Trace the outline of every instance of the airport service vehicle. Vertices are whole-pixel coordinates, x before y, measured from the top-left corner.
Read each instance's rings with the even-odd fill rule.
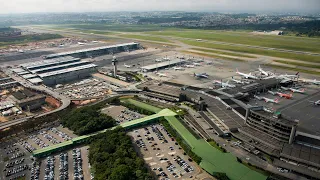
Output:
[[[312,103],[317,106],[320,105],[320,100],[316,100],[318,101],[309,101]]]
[[[194,68],[196,66],[192,65],[186,65],[187,68]]]
[[[208,78],[208,74],[206,73],[194,73],[194,76],[200,78]]]
[[[186,70],[184,68],[180,67],[175,67],[172,69],[177,70]]]
[[[224,88],[225,87],[232,88],[237,87],[235,85],[231,84],[230,85],[228,80],[226,83],[222,82],[222,79],[221,81],[217,80],[214,80],[213,83],[216,84],[217,84]]]

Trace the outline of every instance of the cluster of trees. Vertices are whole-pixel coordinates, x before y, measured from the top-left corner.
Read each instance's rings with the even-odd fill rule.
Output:
[[[123,128],[119,127],[114,130],[105,132],[105,133],[92,137],[88,140],[90,145],[89,154],[89,161],[92,166],[94,174],[96,180],[152,180],[153,178],[146,168],[144,164],[144,160],[138,156],[134,149],[130,137],[126,133]]]
[[[88,106],[76,109],[74,109],[64,115],[61,119],[62,124],[70,129],[74,131],[74,133],[78,135],[82,135],[91,133],[108,128],[115,126],[116,124],[115,120],[111,117],[107,115],[101,113],[100,111],[102,103],[91,106]]]
[[[179,144],[184,150],[186,154],[192,158],[195,162],[199,164],[201,162],[202,158],[197,155],[192,151],[191,152],[191,148],[186,144],[185,143],[184,141],[180,136],[170,125],[167,121],[162,119],[163,120],[160,120],[161,123],[172,136],[175,137],[176,140]]]
[[[53,39],[62,38],[64,37],[58,34],[35,34],[33,35],[24,35],[12,37],[1,37],[1,41],[6,42],[17,42],[21,43],[28,42],[44,40]]]

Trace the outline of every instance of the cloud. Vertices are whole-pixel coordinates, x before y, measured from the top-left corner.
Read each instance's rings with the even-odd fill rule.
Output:
[[[209,11],[226,12],[230,11],[237,12],[262,12],[260,11],[269,12],[286,12],[290,11],[299,12],[316,12],[320,13],[320,0],[0,0],[0,13],[19,13],[42,12],[76,12],[99,11]]]

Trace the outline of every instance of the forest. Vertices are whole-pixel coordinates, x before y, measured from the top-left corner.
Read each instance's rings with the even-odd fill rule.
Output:
[[[89,161],[93,169],[94,175],[94,180],[150,180],[154,179],[147,169],[144,164],[144,160],[138,156],[134,149],[130,137],[126,133],[123,128],[119,127],[114,130],[106,132],[90,138],[88,142],[90,146],[89,153]]]
[[[63,126],[67,127],[72,130],[75,134],[79,135],[83,135],[95,132],[101,130],[109,128],[115,126],[116,124],[115,120],[111,117],[100,112],[101,105],[97,105],[93,106],[89,106],[76,109],[74,109],[64,115],[61,119]]]

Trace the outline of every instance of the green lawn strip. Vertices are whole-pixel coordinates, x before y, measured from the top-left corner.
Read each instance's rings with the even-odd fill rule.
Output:
[[[209,144],[214,147],[220,151],[224,153],[226,153],[226,150],[220,146],[221,145],[212,140],[211,140],[207,142],[209,143]]]
[[[296,62],[281,60],[274,60],[272,61],[277,62],[279,63],[291,65],[298,66],[313,68],[315,68],[320,69],[320,63],[319,65],[309,64],[304,63]]]
[[[205,56],[213,58],[228,60],[234,61],[245,62],[245,60],[238,59],[234,58],[227,57],[215,55],[205,53],[201,53],[190,51],[181,51],[184,53],[192,54],[194,55]]]
[[[242,54],[227,52],[219,51],[215,50],[211,50],[198,48],[190,48],[193,50],[207,52],[220,54],[234,56],[242,57],[251,58],[257,58],[254,56],[246,55]]]
[[[137,35],[121,34],[117,35],[120,37],[130,38],[137,39],[139,39],[151,41],[168,42],[170,42],[169,40],[162,38],[154,36],[151,36]]]
[[[161,109],[150,105],[142,102],[131,99],[121,99],[121,101],[132,104],[136,106],[147,110],[150,111],[157,113],[161,111]]]
[[[281,52],[270,50],[257,49],[253,48],[237,46],[225,45],[211,43],[201,42],[186,40],[182,40],[180,41],[186,44],[195,46],[209,48],[226,50],[238,52],[254,54],[258,54],[260,55],[276,57],[285,58],[298,60],[312,62],[320,62],[320,60],[319,56],[306,55],[302,54],[289,53],[285,52]]]
[[[217,149],[211,146],[209,143],[202,139],[197,139],[181,124],[179,120],[174,117],[170,116],[165,118],[170,124],[188,144],[192,149],[195,154],[202,158],[200,165],[201,167],[211,174],[215,172],[219,172],[226,173],[229,178],[233,180],[244,180],[242,179],[250,180],[254,180],[265,179],[268,177],[264,175],[252,170],[238,162],[237,163],[236,157],[229,153],[223,153]]]
[[[146,32],[149,34],[157,35],[178,37],[185,38],[200,39],[207,40],[224,42],[240,44],[251,45],[256,46],[276,48],[292,50],[299,51],[316,52],[320,53],[320,41],[309,38],[290,38],[279,36],[272,36],[260,35],[248,33],[235,33],[231,31],[216,31],[194,30],[188,31],[162,31]]]
[[[298,72],[306,73],[309,74],[320,75],[320,72],[309,70],[297,68],[293,68],[281,65],[270,64],[266,64],[266,66],[267,66],[280,69],[284,69],[293,71]]]

